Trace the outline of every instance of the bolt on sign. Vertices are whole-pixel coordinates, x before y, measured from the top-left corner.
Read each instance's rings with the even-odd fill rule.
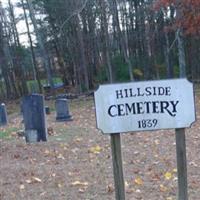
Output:
[[[163,129],[180,128],[190,127],[195,120],[195,111],[194,98],[193,85],[186,79],[172,79],[168,80],[151,81],[139,82],[134,82],[118,84],[101,85],[95,93],[97,127],[102,130],[102,132],[106,134],[119,133],[133,131],[139,131]]]

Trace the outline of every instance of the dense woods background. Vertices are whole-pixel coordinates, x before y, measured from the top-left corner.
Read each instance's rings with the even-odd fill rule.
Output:
[[[200,82],[200,0],[75,0],[12,0],[4,0],[0,5],[0,99],[13,99],[32,92],[44,92],[44,87],[48,86],[53,89],[58,87],[63,83],[66,88],[74,88],[77,93],[95,89],[100,83],[158,79],[180,77],[185,77],[194,82]],[[25,27],[23,32],[19,32],[19,24],[23,21]],[[28,38],[26,43],[21,42],[25,36]]]

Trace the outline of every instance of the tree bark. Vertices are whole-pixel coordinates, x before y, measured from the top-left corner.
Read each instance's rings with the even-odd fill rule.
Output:
[[[125,61],[128,66],[130,79],[132,82],[134,79],[133,74],[133,70],[132,65],[130,60],[128,46],[127,47],[128,42],[125,39],[122,33],[120,26],[119,18],[118,13],[117,4],[117,0],[112,0],[111,8],[112,10],[114,25],[116,26],[118,39],[119,40],[122,51],[123,56]]]
[[[108,76],[109,82],[111,82],[112,84],[114,77],[113,72],[113,68],[111,63],[110,48],[109,40],[108,25],[106,13],[106,7],[105,0],[99,0],[99,2],[102,13],[101,15],[102,15],[101,19],[102,23],[102,30],[104,41],[104,48],[105,50],[103,51],[105,55],[106,65],[107,65],[109,77]]]
[[[184,44],[183,33],[181,29],[181,28],[177,30],[178,47],[179,63],[179,77],[182,78],[186,77],[186,60],[185,55]]]
[[[47,74],[47,78],[51,88],[52,89],[54,88],[54,84],[52,76],[50,63],[47,52],[45,48],[45,46],[43,42],[41,34],[38,29],[36,20],[33,7],[32,4],[32,0],[26,0],[26,1],[28,5],[28,6],[31,20],[33,24],[33,25],[36,35],[41,52],[45,68]]]
[[[15,61],[12,63],[15,63],[16,67],[12,66],[16,69],[17,73],[16,73],[18,77],[19,81],[19,86],[21,89],[21,95],[25,95],[28,94],[28,89],[26,81],[25,72],[25,71],[22,60],[22,56],[20,54],[19,50],[22,49],[19,38],[19,36],[16,25],[16,21],[14,13],[13,5],[12,5],[10,0],[8,0],[9,8],[10,13],[12,22],[12,27],[15,40],[14,39],[15,44],[14,48],[15,52]]]
[[[7,28],[7,23],[4,11],[1,4],[0,5],[0,47],[1,45],[0,52],[0,64],[2,71],[2,73],[5,83],[7,98],[19,97],[18,96],[18,90],[16,85],[16,81],[13,80],[13,72],[14,74],[13,67],[13,61],[10,53],[8,37]]]
[[[179,27],[176,33],[177,34],[178,46],[178,54],[179,58],[178,56],[179,64],[179,77],[182,78],[186,77],[186,60],[184,46],[183,31],[181,27]],[[182,12],[180,7],[179,7],[181,0],[178,0],[176,1],[177,5],[176,9],[177,13],[177,20],[181,19],[182,17]]]
[[[84,85],[86,90],[88,91],[89,89],[89,84],[88,71],[86,63],[85,50],[83,38],[83,34],[81,29],[80,20],[80,16],[79,14],[75,16],[76,26],[77,24],[77,30],[76,28],[78,40],[80,47],[79,45],[80,59],[80,67],[83,73],[84,79]]]
[[[27,33],[29,41],[31,52],[32,59],[33,65],[34,80],[35,78],[36,80],[37,81],[40,93],[42,93],[42,87],[39,77],[39,73],[36,60],[35,54],[34,50],[33,43],[31,35],[29,26],[28,19],[26,12],[24,1],[25,0],[21,0],[22,5],[23,9],[24,16],[27,30]]]

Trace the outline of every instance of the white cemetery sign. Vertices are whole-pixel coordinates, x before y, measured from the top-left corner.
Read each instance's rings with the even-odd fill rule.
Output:
[[[170,80],[149,81],[141,82],[134,82],[119,84],[101,85],[95,93],[96,116],[97,122],[97,127],[102,130],[106,134],[134,131],[138,131],[162,129],[177,128],[182,128],[189,127],[195,120],[195,111],[194,100],[193,85],[186,79],[174,79]]]

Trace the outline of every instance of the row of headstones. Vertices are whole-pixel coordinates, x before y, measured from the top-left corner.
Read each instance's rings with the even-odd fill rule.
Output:
[[[25,133],[26,142],[47,141],[47,134],[46,115],[47,111],[49,114],[49,108],[45,107],[44,101],[44,97],[43,95],[35,94],[31,94],[33,95],[24,96],[22,100],[21,109],[23,116],[24,121]],[[55,105],[56,111],[56,120],[59,121],[67,121],[71,120],[71,116],[69,113],[68,100],[66,99],[56,99]],[[5,104],[1,104],[0,107],[0,125],[6,125],[8,121],[6,109]]]

